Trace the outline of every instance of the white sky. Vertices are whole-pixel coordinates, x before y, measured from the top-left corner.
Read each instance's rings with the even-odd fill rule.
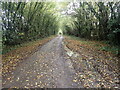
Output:
[[[38,1],[39,2],[55,2],[53,1],[60,2],[92,2],[90,1],[95,2],[119,2],[120,0],[0,0],[0,1],[5,2],[23,2],[27,1],[34,2]]]

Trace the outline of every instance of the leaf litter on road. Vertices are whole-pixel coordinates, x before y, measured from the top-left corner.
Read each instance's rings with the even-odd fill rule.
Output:
[[[95,48],[95,44],[101,44],[98,46],[102,46],[102,44],[97,42],[88,41],[89,42],[90,42],[89,44],[85,43],[86,41],[83,42],[83,41],[73,39],[69,37],[65,37],[64,41],[65,43],[65,47],[66,47],[70,50],[74,52],[80,53],[78,57],[72,57],[71,55],[71,61],[72,59],[73,66],[77,72],[75,77],[77,77],[77,79],[72,80],[75,82],[82,82],[82,85],[87,88],[95,88],[99,87],[110,88],[119,88],[119,86],[118,73],[119,73],[118,64],[114,62],[117,61],[118,61],[119,58],[116,57],[111,54],[111,53],[100,50],[96,47]]]
[[[73,52],[72,55],[65,54],[62,56],[61,57],[61,53],[65,53],[60,49],[66,49],[64,48],[59,47],[59,43],[60,45],[58,38],[57,38],[44,46],[41,52],[39,51],[31,57],[31,59],[26,63],[21,66],[20,70],[18,69],[21,77],[17,77],[18,76],[20,76],[17,74],[16,73],[16,77],[10,77],[8,78],[10,82],[10,84],[13,87],[35,88],[40,87],[40,88],[49,87],[66,87],[81,87],[81,85],[86,88],[95,88],[100,87],[109,88],[113,87],[114,88],[118,88],[119,78],[118,80],[117,74],[118,76],[117,70],[118,70],[115,65],[115,63],[110,64],[112,60],[116,59],[116,57],[114,57],[107,53],[105,56],[105,52],[100,51],[93,47],[87,44],[84,44],[79,41],[70,39],[66,37],[64,40],[65,44],[62,44],[65,46],[70,50]],[[9,82],[4,81],[3,83],[5,84]],[[19,55],[17,58],[18,62],[19,60]],[[13,58],[10,57],[12,61]],[[27,64],[27,67],[24,65]],[[14,76],[14,73],[11,75]],[[78,84],[78,86],[77,85],[75,86],[75,84]],[[52,46],[53,44],[54,42],[54,46]],[[47,46],[50,45],[51,43],[51,46]],[[75,56],[73,55],[76,54]],[[63,59],[60,58],[62,57]],[[21,85],[19,84],[22,83]],[[47,51],[46,49],[47,47]]]

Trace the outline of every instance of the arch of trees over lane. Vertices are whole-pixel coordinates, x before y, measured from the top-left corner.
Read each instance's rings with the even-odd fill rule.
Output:
[[[72,35],[83,38],[89,39],[104,40],[108,40],[111,44],[115,45],[120,46],[120,2],[106,2],[108,3],[100,2],[79,2],[73,3],[73,6],[71,6],[73,9],[74,13],[68,15],[67,8],[69,6],[70,2],[64,2],[62,7],[61,10],[57,11],[57,9],[55,8],[57,4],[53,2],[17,2],[19,3],[13,2],[1,2],[2,6],[2,10],[3,16],[2,14],[2,19],[3,25],[2,23],[3,37],[3,44],[10,45],[14,45],[25,42],[25,41],[34,40],[56,34],[58,30],[62,30],[65,34]],[[65,12],[66,11],[63,16],[58,14],[58,12]],[[75,8],[75,4],[79,4],[77,8]],[[58,16],[62,16],[61,20]]]

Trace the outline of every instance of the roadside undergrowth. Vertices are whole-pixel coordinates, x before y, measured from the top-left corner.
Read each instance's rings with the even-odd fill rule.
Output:
[[[96,49],[98,51],[103,51],[100,53],[110,54],[112,56],[116,56],[120,58],[119,54],[118,56],[118,51],[120,51],[120,48],[117,46],[115,46],[109,45],[107,41],[100,41],[92,40],[88,40],[76,37],[72,36],[65,36],[68,37],[74,40],[78,40],[79,41],[78,44],[80,42],[81,45],[87,48]]]

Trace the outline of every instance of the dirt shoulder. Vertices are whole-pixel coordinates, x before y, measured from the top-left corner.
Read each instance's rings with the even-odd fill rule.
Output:
[[[50,37],[44,39],[31,42],[28,43],[18,48],[7,53],[2,55],[2,77],[4,77],[8,74],[12,72],[12,70],[14,70],[19,64],[21,62],[27,58],[31,55],[37,50],[39,50],[37,49],[41,47],[41,46],[49,41],[55,37],[52,37],[54,36]]]
[[[119,75],[118,60],[120,59],[114,56],[109,52],[103,51],[94,46],[96,45],[100,45],[100,43],[96,42],[89,41],[77,40],[73,39],[69,37],[65,37],[64,42],[67,45],[65,46],[71,50],[71,51],[76,52],[80,55],[76,57],[71,56],[71,61],[72,59],[73,66],[77,72],[76,77],[76,82],[80,82],[81,81],[83,86],[86,87],[96,88],[96,87],[113,88],[118,88],[119,86]]]

